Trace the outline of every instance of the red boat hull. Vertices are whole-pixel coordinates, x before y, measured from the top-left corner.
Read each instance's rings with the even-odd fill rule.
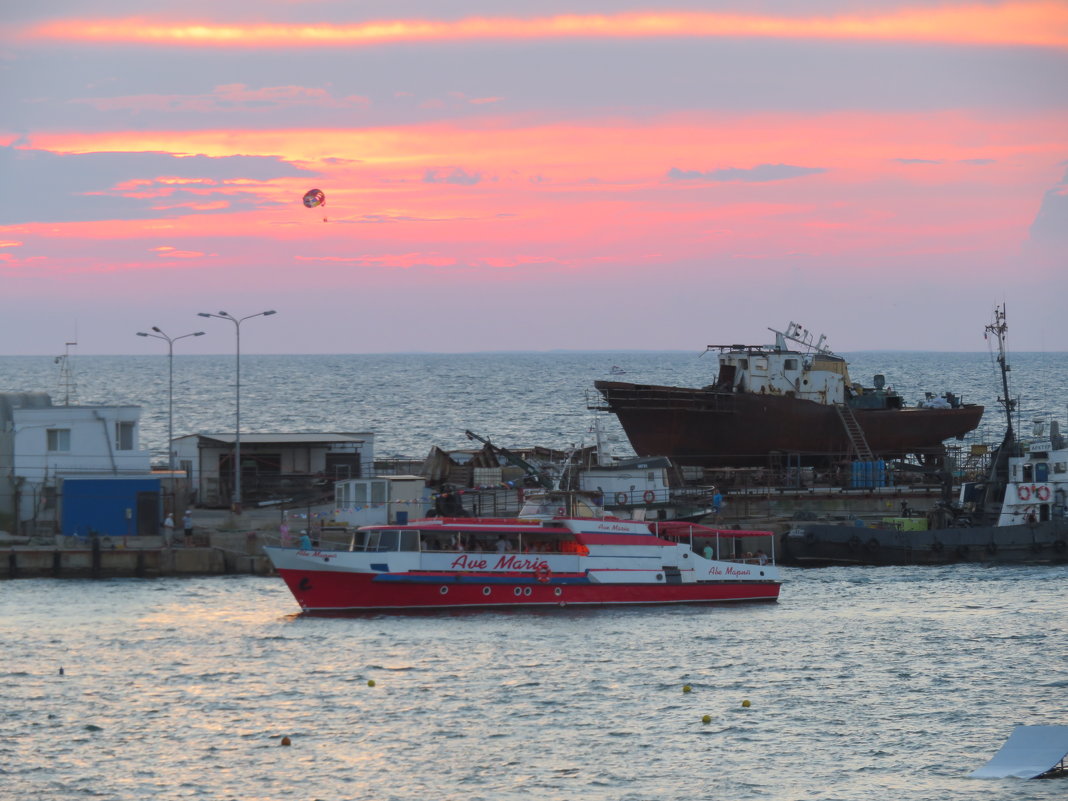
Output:
[[[779,582],[709,582],[676,584],[628,583],[599,584],[588,582],[583,575],[568,576],[557,574],[545,582],[530,578],[528,574],[511,578],[497,574],[482,576],[449,574],[412,577],[356,572],[279,569],[279,573],[305,612],[330,612],[387,609],[407,609],[521,607],[616,605],[682,604],[778,600]]]
[[[821,464],[849,453],[851,442],[835,406],[783,396],[600,381],[594,382],[610,409],[616,415],[638,457],[667,456],[678,464],[705,466],[766,466],[770,453],[796,454],[802,464]],[[879,458],[900,458],[910,454],[939,455],[945,452],[943,440],[962,436],[977,427],[983,414],[983,406],[963,406],[956,408],[854,409],[854,414],[873,453]]]

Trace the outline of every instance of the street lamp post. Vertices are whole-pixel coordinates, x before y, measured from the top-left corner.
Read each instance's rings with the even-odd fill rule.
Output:
[[[234,479],[234,487],[232,499],[232,509],[235,514],[240,514],[242,501],[241,488],[241,451],[240,428],[240,324],[246,320],[261,316],[268,316],[276,314],[276,310],[269,310],[239,318],[235,317],[224,310],[217,313],[197,313],[201,317],[227,320],[235,324],[236,342],[236,403],[235,426],[235,458],[233,467]]]
[[[173,343],[187,337],[196,337],[204,335],[203,331],[194,332],[176,337],[171,337],[164,333],[159,327],[153,326],[152,333],[142,332],[137,332],[137,336],[157,338],[168,342],[169,385],[168,396],[169,400],[168,419],[168,464],[171,475],[171,481],[173,486],[174,461],[173,442]]]

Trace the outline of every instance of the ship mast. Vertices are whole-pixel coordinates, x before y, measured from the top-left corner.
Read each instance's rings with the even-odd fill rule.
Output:
[[[55,357],[54,363],[60,365],[60,375],[59,379],[60,389],[63,395],[63,406],[70,406],[73,400],[77,404],[77,393],[74,375],[71,365],[71,360],[70,347],[78,345],[76,341],[65,342],[65,350],[64,355]]]
[[[1016,401],[1010,396],[1008,373],[1011,368],[1007,362],[1005,340],[1007,329],[1005,306],[1004,304],[999,308],[995,308],[994,323],[985,327],[985,333],[995,335],[998,345],[998,352],[997,361],[1001,372],[1003,397],[998,397],[998,402],[1002,404],[1006,413],[1007,419],[1006,442],[1012,441],[1014,437],[1012,417],[1016,407]]]

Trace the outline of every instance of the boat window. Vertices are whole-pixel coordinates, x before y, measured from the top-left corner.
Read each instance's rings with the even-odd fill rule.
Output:
[[[798,370],[798,359],[784,359],[784,369],[788,371],[794,371]]]
[[[419,551],[419,533],[416,531],[402,531],[400,534],[400,546],[399,550],[404,551]]]
[[[363,533],[362,539],[357,539],[356,549],[375,552],[394,551],[398,550],[399,532],[390,530],[380,531],[376,530]],[[413,536],[416,532],[410,532]],[[416,537],[416,549],[418,541]]]
[[[746,370],[749,368],[749,364],[748,359],[739,359],[738,365],[742,370]]]
[[[1023,480],[1025,483],[1034,482],[1034,476],[1033,465],[1029,464],[1025,464],[1022,466],[1023,476]]]
[[[1068,472],[1068,463],[1062,462],[1058,462],[1054,464],[1054,473],[1064,473]]]

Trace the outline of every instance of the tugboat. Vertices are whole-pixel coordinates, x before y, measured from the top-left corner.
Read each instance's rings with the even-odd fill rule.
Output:
[[[966,403],[949,391],[938,397],[932,393],[912,407],[886,383],[884,375],[876,375],[870,388],[851,381],[846,360],[827,349],[825,335],[814,342],[811,333],[792,321],[784,331],[769,329],[775,336],[775,345],[709,345],[706,350],[719,350],[719,369],[715,383],[698,389],[599,380],[594,383],[606,405],[593,408],[615,413],[638,457],[667,456],[677,464],[710,467],[767,466],[776,459],[793,465],[824,466],[847,460],[899,459],[914,455],[926,464],[937,465],[945,457],[945,439],[960,438],[978,426],[984,407]]]
[[[921,530],[807,523],[782,535],[780,552],[782,564],[803,565],[861,564],[868,565],[941,564],[956,562],[1008,562],[1059,563],[1068,561],[1068,447],[1056,421],[1036,420],[1030,442],[1018,441],[1012,425],[1016,402],[1010,395],[1005,340],[1007,326],[1004,306],[995,310],[994,322],[985,330],[997,340],[1003,397],[999,398],[1006,413],[1006,434],[995,454],[986,481],[963,484],[956,503],[945,503],[919,522]]]
[[[357,530],[347,550],[268,547],[264,551],[306,613],[456,608],[593,606],[629,604],[683,604],[777,600],[781,582],[774,558],[774,537],[771,532],[724,530],[680,522],[641,522],[611,517],[578,493],[551,491],[531,496],[517,519],[433,518],[402,524],[365,526]],[[736,556],[735,542],[768,542],[769,556],[760,551]]]

